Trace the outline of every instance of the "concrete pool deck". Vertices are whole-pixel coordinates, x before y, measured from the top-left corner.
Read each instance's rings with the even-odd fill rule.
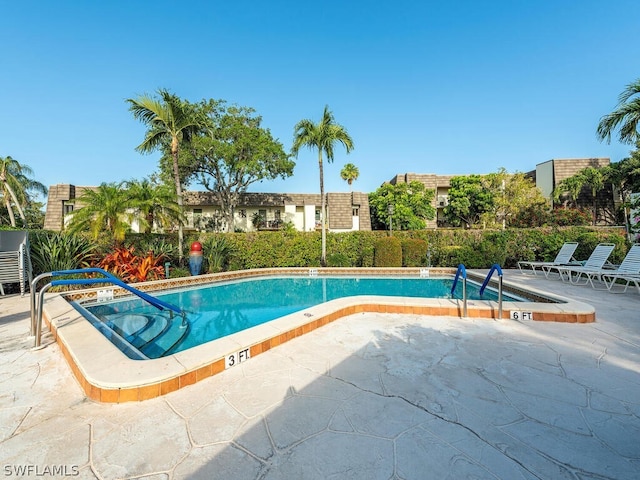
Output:
[[[215,478],[269,479],[374,478],[628,479],[637,478],[640,465],[640,296],[635,290],[619,295],[505,270],[505,280],[587,303],[596,308],[596,323],[578,324],[361,312],[346,316],[191,386],[142,402],[103,405],[87,398],[55,343],[32,351],[28,297],[0,297],[0,457],[4,476],[63,478],[64,473],[82,478],[144,478],[148,479]]]

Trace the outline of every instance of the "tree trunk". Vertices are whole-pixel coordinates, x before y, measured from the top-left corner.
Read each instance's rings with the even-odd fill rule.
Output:
[[[179,173],[178,156],[179,146],[177,136],[172,139],[171,151],[173,160],[173,166],[175,186],[176,187],[177,203],[181,212],[184,213],[183,206],[183,200],[181,184]],[[184,242],[183,235],[183,226],[181,220],[178,225],[178,246],[179,262],[182,266],[183,254],[183,246]]]
[[[321,242],[322,246],[321,259],[321,266],[326,266],[326,202],[324,192],[323,167],[322,151],[319,147],[319,155],[318,159],[319,163],[320,181],[321,209]]]

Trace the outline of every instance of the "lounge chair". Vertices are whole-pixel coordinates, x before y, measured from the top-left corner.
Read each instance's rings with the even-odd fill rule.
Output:
[[[609,257],[615,248],[615,244],[609,243],[602,243],[597,245],[593,252],[582,266],[559,266],[549,267],[549,270],[556,269],[562,281],[568,282],[576,285],[589,283],[593,286],[593,278],[600,278],[604,269],[614,270],[616,267],[608,262]],[[584,278],[584,282],[580,281]]]
[[[579,242],[565,242],[557,254],[554,260],[549,262],[541,261],[518,261],[518,267],[521,273],[526,274],[530,267],[534,275],[537,275],[536,268],[539,268],[547,277],[549,273],[542,268],[546,266],[577,265],[581,265],[581,262],[576,261],[573,256]]]
[[[612,287],[618,283],[617,281],[625,282],[623,290],[614,292],[616,293],[624,293],[628,289],[629,285],[633,283],[640,294],[640,244],[634,244],[627,253],[624,259],[618,268],[613,271],[602,272],[601,278],[608,290],[613,292]]]

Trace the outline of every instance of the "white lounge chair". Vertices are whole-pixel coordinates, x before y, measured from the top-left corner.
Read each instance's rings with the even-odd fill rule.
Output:
[[[562,281],[567,281],[576,285],[589,283],[593,286],[593,278],[601,278],[602,272],[607,268],[613,271],[616,267],[608,263],[608,259],[615,247],[615,244],[609,243],[602,243],[597,245],[593,252],[582,266],[559,266],[549,267],[557,270]],[[584,282],[580,281],[584,278]]]
[[[634,244],[627,253],[625,258],[617,269],[613,271],[602,272],[601,278],[608,290],[617,293],[622,293],[626,292],[630,284],[634,284],[640,294],[640,244]],[[618,281],[625,282],[623,290],[619,291],[612,290],[612,287],[618,283]]]
[[[557,254],[554,260],[549,262],[541,261],[518,261],[518,267],[521,273],[526,274],[530,267],[534,275],[537,275],[536,270],[538,267],[547,277],[549,273],[542,268],[545,266],[576,265],[581,265],[581,262],[576,261],[573,256],[578,245],[578,242],[565,242]]]

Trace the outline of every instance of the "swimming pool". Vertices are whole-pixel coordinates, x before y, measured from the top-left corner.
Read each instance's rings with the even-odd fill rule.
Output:
[[[184,319],[159,310],[137,297],[91,305],[77,305],[78,309],[108,338],[129,357],[135,359],[160,358],[233,334],[322,303],[341,298],[365,295],[422,298],[461,299],[463,287],[459,283],[452,296],[451,289],[453,280],[449,278],[367,277],[324,277],[265,277],[218,283],[156,294],[157,298],[178,307],[187,313]],[[497,292],[488,288],[480,295],[480,285],[474,282],[467,282],[467,295],[470,300],[497,300]],[[519,297],[504,295],[506,301],[521,301]]]
[[[595,307],[528,285],[528,279],[505,271],[505,277],[518,276],[516,283],[505,278],[504,291],[522,298],[522,301],[504,300],[501,313],[498,302],[490,300],[469,300],[467,312],[462,301],[455,298],[425,298],[371,295],[361,295],[330,300],[247,329],[173,354],[141,361],[129,357],[102,333],[79,310],[110,297],[125,299],[129,293],[119,287],[99,287],[52,294],[45,299],[43,317],[68,364],[88,398],[99,402],[116,403],[147,400],[181,389],[231,368],[235,368],[280,345],[299,338],[339,320],[348,321],[353,315],[399,314],[406,316],[407,322],[428,325],[432,316],[466,318],[470,321],[527,321],[588,323],[596,321]],[[433,267],[427,269],[406,267],[373,268],[287,267],[247,270],[167,279],[133,285],[140,290],[155,295],[190,291],[194,287],[248,279],[289,276],[305,279],[314,274],[321,278],[333,276],[440,278],[452,279],[457,270],[451,268]],[[482,284],[488,272],[467,271],[468,279]],[[131,320],[133,328],[145,319]],[[469,281],[469,291],[474,288]]]

